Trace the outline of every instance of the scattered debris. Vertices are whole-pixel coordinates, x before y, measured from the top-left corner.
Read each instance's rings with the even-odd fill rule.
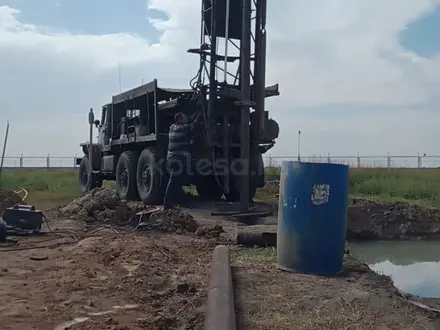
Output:
[[[16,193],[12,191],[2,190],[0,190],[0,216],[3,216],[2,215],[7,208],[14,206],[17,204],[23,204],[22,198]]]
[[[22,200],[21,205],[25,201],[28,196],[28,191],[26,189],[22,188],[19,188],[13,192],[21,197]],[[22,195],[23,195],[22,198],[21,195]]]
[[[397,290],[401,297],[408,301],[410,303],[414,305],[427,311],[434,312],[438,314],[440,314],[440,300],[435,298],[425,298],[414,295],[407,293],[406,293],[399,289],[397,289]]]
[[[87,317],[78,317],[80,318],[76,318],[70,321],[65,322],[55,328],[55,330],[64,330],[71,329],[74,325],[86,322],[86,321],[90,319]]]
[[[269,180],[271,181],[266,181],[265,184],[266,187],[269,186],[279,187],[280,185],[280,180]]]
[[[212,226],[204,225],[200,225],[195,232],[195,235],[200,237],[213,238],[218,238],[221,234],[225,232],[222,226],[216,225]]]
[[[39,261],[47,260],[48,258],[48,256],[46,255],[36,256],[38,255],[34,255],[29,257],[30,260]]]

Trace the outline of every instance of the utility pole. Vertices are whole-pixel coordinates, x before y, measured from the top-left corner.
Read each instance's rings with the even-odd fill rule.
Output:
[[[6,147],[8,138],[9,130],[9,121],[7,121],[7,124],[5,136],[3,148],[1,161],[0,164],[0,190],[2,190],[3,189],[2,178],[3,167],[5,155]]]
[[[297,144],[298,142],[297,149],[297,155],[298,161],[301,161],[300,153],[301,141],[301,130],[299,130],[298,133]]]

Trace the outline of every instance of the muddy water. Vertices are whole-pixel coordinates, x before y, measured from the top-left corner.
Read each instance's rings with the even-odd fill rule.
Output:
[[[391,242],[386,242],[350,243],[350,251],[353,256],[368,264],[376,272],[390,276],[393,279],[395,286],[405,292],[427,298],[440,298],[440,242]]]

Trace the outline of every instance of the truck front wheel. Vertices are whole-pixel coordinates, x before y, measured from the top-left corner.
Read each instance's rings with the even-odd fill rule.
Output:
[[[95,188],[103,186],[102,185],[102,178],[100,178],[99,174],[92,173],[92,177],[90,181],[89,177],[89,173],[88,168],[89,164],[88,156],[84,156],[81,160],[78,173],[79,185],[80,195],[84,195],[91,190]]]
[[[163,185],[163,176],[164,178],[163,168],[160,163],[154,148],[146,148],[140,154],[137,167],[137,189],[142,202],[148,205],[162,204],[166,187]]]
[[[136,183],[136,177],[137,163],[138,157],[136,152],[130,151],[124,151],[120,156],[117,164],[116,171],[116,189],[118,196],[122,199],[131,201],[139,199]]]

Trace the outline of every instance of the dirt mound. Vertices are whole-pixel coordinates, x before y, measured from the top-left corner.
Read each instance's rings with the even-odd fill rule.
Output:
[[[131,205],[124,201],[120,200],[115,191],[103,188],[99,188],[93,190],[84,196],[76,199],[66,206],[58,210],[57,217],[69,219],[76,219],[94,223],[99,222],[120,225],[137,225],[139,220],[136,214],[142,211],[148,211],[140,220],[148,225],[154,230],[165,232],[181,234],[186,233],[194,234],[199,237],[212,238],[219,237],[223,230],[222,226],[200,226],[193,216],[179,210],[159,210],[152,212],[144,204],[139,204],[135,206]]]
[[[213,226],[201,225],[196,221],[192,215],[178,210],[161,210],[151,214],[148,221],[154,229],[165,232],[186,233],[192,233],[199,237],[214,238],[218,237],[224,232],[222,226]]]
[[[125,201],[121,201],[116,192],[110,189],[98,188],[91,191],[84,196],[76,199],[66,206],[57,211],[57,217],[79,219],[88,222],[109,222],[121,225],[129,224],[134,218],[135,220],[136,213],[144,208],[138,207],[130,207]]]
[[[380,203],[357,199],[349,206],[347,237],[351,239],[440,239],[440,210],[436,209],[430,209],[404,203]]]
[[[221,234],[225,232],[223,229],[223,227],[218,225],[211,226],[205,225],[201,225],[203,226],[199,226],[195,232],[195,235],[201,237],[212,238],[216,238],[220,236]]]
[[[12,191],[2,190],[0,190],[0,217],[6,209],[6,208],[11,207],[17,204],[21,204],[23,203],[21,197],[17,194]]]
[[[199,226],[198,222],[190,214],[177,210],[161,210],[151,214],[148,222],[152,225],[153,228],[161,231],[168,232],[187,232],[194,233]]]

